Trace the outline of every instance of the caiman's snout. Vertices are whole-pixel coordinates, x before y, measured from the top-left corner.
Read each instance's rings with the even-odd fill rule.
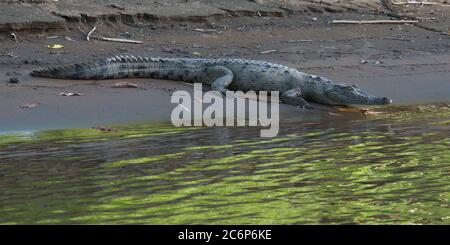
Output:
[[[374,96],[370,95],[363,91],[356,85],[335,84],[324,93],[329,101],[328,105],[329,104],[338,105],[387,105],[392,103],[391,99],[387,97],[382,97]]]
[[[383,104],[387,105],[392,103],[392,99],[385,97],[383,97],[382,100],[382,104]]]

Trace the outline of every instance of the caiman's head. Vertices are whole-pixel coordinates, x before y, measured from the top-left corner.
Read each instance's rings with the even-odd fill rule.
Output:
[[[391,104],[392,100],[386,97],[378,97],[369,95],[361,90],[357,85],[335,84],[326,89],[325,94],[331,105],[337,105],[380,105]]]

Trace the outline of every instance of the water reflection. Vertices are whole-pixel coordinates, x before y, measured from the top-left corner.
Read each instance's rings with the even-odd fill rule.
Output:
[[[94,129],[76,129],[40,132],[33,134],[2,135],[0,141],[0,223],[65,224],[79,223],[188,224],[288,224],[333,223],[344,224],[355,223],[450,224],[450,178],[450,110],[444,107],[418,112],[408,110],[385,113],[370,119],[308,123],[292,121],[281,124],[281,135],[271,139],[260,139],[258,128],[174,128],[167,124],[148,124],[121,126],[116,131],[104,132]]]

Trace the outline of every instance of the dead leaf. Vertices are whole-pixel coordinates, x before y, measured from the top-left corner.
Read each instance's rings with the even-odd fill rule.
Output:
[[[138,85],[133,83],[127,82],[118,82],[114,84],[113,87],[116,88],[138,88]]]
[[[364,114],[366,116],[374,116],[382,114],[382,112],[370,110],[371,109],[365,109],[361,111],[363,115]]]
[[[65,47],[63,45],[57,44],[53,44],[51,45],[47,45],[47,48],[54,49],[59,49]]]
[[[335,106],[333,107],[339,111],[346,112],[361,112],[361,113],[366,109],[363,109],[355,107],[339,106]]]

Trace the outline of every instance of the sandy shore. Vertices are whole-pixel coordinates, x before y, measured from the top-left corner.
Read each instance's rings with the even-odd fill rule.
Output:
[[[244,16],[199,22],[183,21],[145,22],[138,24],[109,23],[105,22],[89,23],[67,23],[67,30],[51,30],[35,32],[15,32],[17,39],[12,39],[9,32],[0,35],[0,132],[73,127],[86,127],[104,124],[151,120],[168,120],[173,106],[170,102],[170,95],[174,89],[191,89],[190,85],[179,82],[170,82],[151,79],[132,79],[123,80],[138,84],[139,88],[111,88],[116,81],[74,81],[31,78],[28,73],[33,70],[53,65],[73,63],[116,54],[144,54],[169,57],[229,57],[267,60],[291,66],[309,73],[325,76],[335,81],[358,84],[370,93],[391,97],[396,104],[409,104],[443,102],[450,102],[450,37],[441,31],[425,27],[408,24],[384,25],[330,25],[331,20],[342,19],[368,20],[388,18],[383,16],[353,12],[337,13],[325,12],[287,15],[282,17],[266,16]],[[98,29],[94,35],[140,40],[144,44],[125,44],[94,40],[86,41],[85,36],[77,27],[87,31],[96,25]],[[307,113],[300,112],[293,114],[291,107],[283,107],[284,112],[292,117],[308,117]],[[85,94],[78,97],[58,96],[62,92],[75,92]],[[64,48],[52,49],[46,46],[60,43]],[[21,108],[25,103],[36,104],[35,108]],[[210,33],[194,29],[214,29]],[[318,107],[323,114],[330,109]],[[19,83],[11,83],[11,78],[17,78]],[[276,50],[265,54],[269,50]]]

